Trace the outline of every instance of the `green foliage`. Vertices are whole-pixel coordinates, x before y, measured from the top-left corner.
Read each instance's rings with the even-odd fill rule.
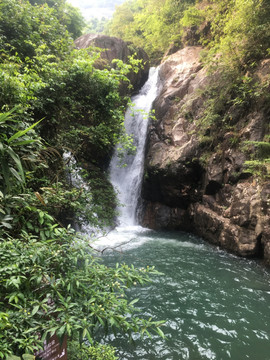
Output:
[[[72,43],[70,37],[75,38],[81,35],[84,25],[84,20],[82,15],[78,9],[70,5],[64,0],[59,1],[49,0],[29,1],[23,0],[19,2],[14,0],[2,0],[0,6],[0,33],[4,41],[4,54],[9,52],[13,55],[18,55],[20,59],[31,58],[36,54],[36,49],[45,44],[46,44],[46,54],[52,54],[60,56],[67,52]]]
[[[256,157],[260,160],[269,159],[270,157],[270,146],[269,135],[267,136],[268,140],[269,141],[249,141],[249,144],[254,145],[256,149]]]
[[[210,1],[200,0],[196,1],[156,0],[128,0],[117,8],[113,18],[108,27],[107,32],[111,34],[133,42],[138,46],[143,46],[149,54],[152,60],[157,61],[164,53],[171,44],[180,47],[191,32],[196,32],[197,42],[207,46],[210,51],[204,60],[214,65],[218,62],[230,66],[242,68],[253,64],[266,55],[270,45],[270,27],[269,23],[270,9],[269,1],[265,0],[220,0]]]
[[[22,164],[22,159],[20,158],[20,154],[23,154],[22,148],[28,147],[32,145],[38,139],[32,139],[34,138],[27,135],[39,122],[36,123],[22,130],[14,130],[17,128],[11,123],[16,121],[10,117],[14,110],[6,113],[0,113],[0,160],[1,164],[0,175],[0,190],[3,194],[7,194],[11,193],[11,190],[14,185],[14,179],[16,184],[23,186],[25,182],[25,176]],[[13,131],[17,131],[10,136],[6,134]]]
[[[7,358],[7,360],[35,360],[35,356],[30,354],[23,354],[22,357],[19,357],[12,354],[13,355],[8,355]]]
[[[261,85],[255,81],[253,76],[250,76],[247,72],[244,76],[239,69],[224,66],[220,66],[214,73],[209,75],[211,80],[208,85],[201,91],[200,95],[204,100],[204,105],[199,118],[196,120],[197,126],[200,136],[205,137],[209,137],[213,140],[209,142],[210,146],[215,147],[219,144],[218,135],[222,138],[225,132],[231,131],[235,132],[235,127],[238,121],[248,113],[253,106],[254,109],[260,98],[261,103],[267,101]],[[231,145],[236,146],[240,141],[236,137],[233,143],[231,138]]]
[[[44,44],[46,45],[47,54],[54,54],[60,56],[64,53],[66,53],[71,45],[70,37],[65,26],[61,21],[61,15],[53,8],[48,6],[46,2],[41,5],[31,5],[28,1],[24,0],[19,2],[14,0],[1,0],[0,25],[0,33],[4,40],[4,54],[8,54],[17,55],[22,60],[33,57],[36,53],[36,48],[38,48]]]
[[[265,180],[269,180],[270,178],[270,158],[269,158],[262,161],[258,160],[249,160],[245,162],[245,168],[244,172],[251,174],[257,178],[263,181]]]
[[[89,224],[97,230],[101,230],[105,227],[113,226],[116,214],[115,210],[116,206],[116,200],[114,191],[106,175],[102,173],[96,166],[92,168],[89,175],[86,170],[82,170],[76,166],[72,169],[74,165],[69,165],[66,170],[66,174],[70,179],[69,183],[59,181],[48,186],[41,187],[39,192],[35,192],[36,198],[31,202],[35,204],[33,211],[35,212],[47,210],[52,216],[60,221],[63,225],[73,224],[75,220],[77,225]],[[75,179],[75,184],[72,179]]]
[[[94,17],[92,17],[86,24],[83,30],[84,35],[85,34],[92,33],[98,34],[99,33],[103,33],[107,25],[109,20],[103,17],[101,19]]]
[[[270,45],[269,39],[270,37],[270,27],[269,23],[270,9],[269,2],[264,0],[239,0],[235,1],[227,0],[225,1],[218,1],[210,2],[199,12],[202,16],[202,21],[210,22],[210,31],[205,35],[202,34],[202,41],[210,50],[207,59],[213,64],[221,63],[231,67],[236,67],[242,69],[253,65],[259,60],[265,56]],[[218,58],[214,56],[218,54]],[[197,6],[197,10],[200,6],[200,5]]]
[[[108,345],[104,345],[96,344],[92,346],[88,346],[84,344],[79,345],[77,342],[70,342],[72,343],[68,343],[68,355],[70,360],[87,360],[91,359],[94,360],[116,360],[119,358],[115,356],[115,349],[112,347]]]
[[[203,14],[201,10],[200,10],[195,6],[191,6],[191,7],[184,11],[183,16],[180,21],[181,25],[184,27],[188,27],[199,26],[205,20]]]
[[[250,153],[250,160],[245,162],[245,172],[251,173],[253,175],[264,180],[270,179],[270,147],[269,134],[265,139],[269,141],[245,141],[245,152]]]
[[[70,34],[71,34],[73,39],[77,38],[82,34],[82,30],[85,25],[85,21],[79,9],[75,7],[74,7],[68,3],[66,3],[64,9],[62,13],[62,21],[63,23],[66,27],[69,33]]]
[[[119,94],[119,82],[124,76],[126,69],[100,70],[94,68],[94,63],[97,58],[96,54],[89,54],[84,50],[79,51],[72,51],[69,58],[65,61],[60,63],[53,62],[49,64],[44,64],[45,68],[41,66],[43,86],[39,88],[35,94],[38,100],[33,103],[32,108],[35,118],[45,118],[42,127],[42,135],[54,146],[56,140],[58,145],[68,147],[75,153],[81,152],[86,153],[94,159],[98,163],[104,162],[104,157],[109,157],[112,149],[118,140],[118,137],[124,132],[123,123],[124,119],[125,103]]]
[[[64,60],[58,59],[52,55],[46,55],[46,51],[41,47],[36,50],[37,54],[25,64],[17,58],[11,57],[12,61],[2,64],[4,83],[8,85],[2,88],[2,106],[8,108],[16,105],[18,109],[17,114],[17,127],[25,118],[29,122],[33,122],[37,119],[44,118],[40,132],[51,148],[66,149],[72,150],[82,164],[86,162],[96,166],[102,166],[108,161],[114,145],[119,141],[123,142],[125,148],[130,148],[133,140],[124,134],[124,116],[126,100],[121,98],[119,92],[119,82],[125,79],[125,74],[131,69],[131,65],[124,64],[119,60],[116,68],[111,70],[99,70],[94,68],[94,63],[98,57],[98,53],[92,50],[90,54],[86,50],[78,51],[70,50],[70,54]],[[53,188],[50,197],[47,190],[46,196],[50,199],[50,212],[58,219],[66,224],[77,215],[83,220],[97,226],[106,225],[111,225],[115,216],[114,208],[115,202],[115,195],[108,181],[102,171],[92,171],[91,186],[93,190],[91,193],[72,188],[66,182],[60,154],[63,150],[53,152],[58,156],[47,157],[35,165],[35,170],[27,174],[28,186],[42,195],[44,191],[39,188]],[[2,201],[9,210],[3,210],[3,219],[5,226],[10,223],[12,218],[10,214],[14,209],[7,205],[7,197]],[[18,174],[17,179],[23,171],[15,168]],[[50,183],[57,181],[56,186]],[[24,149],[29,150],[30,144]],[[21,166],[18,160],[16,166]],[[57,205],[54,199],[58,200]],[[57,188],[57,197],[55,192]]]
[[[0,310],[4,315],[4,325],[1,333],[0,352],[6,349],[12,353],[19,355],[25,352],[31,353],[42,346],[42,341],[47,337],[55,333],[61,338],[65,333],[71,338],[81,342],[86,339],[92,343],[96,332],[100,329],[115,328],[131,334],[145,328],[159,326],[160,323],[138,318],[135,314],[127,319],[126,314],[135,312],[133,305],[136,301],[128,302],[125,293],[125,289],[136,284],[142,284],[148,281],[148,274],[157,272],[151,268],[138,270],[124,264],[111,268],[104,266],[91,253],[88,244],[80,239],[76,239],[74,232],[58,227],[54,227],[51,237],[45,240],[41,240],[34,236],[23,232],[20,238],[7,239],[0,243],[0,271],[1,275],[0,290]],[[37,334],[42,334],[41,339]]]
[[[130,320],[126,318],[126,314],[134,311],[133,305],[126,300],[125,289],[137,283],[143,283],[149,279],[147,274],[155,270],[141,271],[122,265],[113,270],[101,264],[91,254],[91,249],[85,241],[76,237],[74,231],[66,230],[55,223],[54,219],[48,212],[53,213],[53,209],[57,204],[63,207],[69,203],[69,209],[82,209],[82,197],[86,200],[87,193],[75,188],[65,191],[60,182],[51,188],[42,189],[43,195],[37,192],[14,196],[4,196],[1,192],[1,212],[11,209],[16,216],[11,217],[12,225],[5,218],[1,223],[6,229],[2,234],[2,239],[0,243],[0,272],[1,276],[0,287],[0,324],[1,328],[0,343],[0,357],[3,358],[9,354],[11,359],[26,353],[31,353],[42,347],[42,343],[45,338],[55,333],[60,337],[66,334],[80,343],[85,339],[91,342],[99,328],[119,328],[131,333],[140,329],[155,325],[152,321],[134,317]],[[31,143],[30,139],[18,143],[19,139],[27,134],[30,128],[17,132],[7,139],[11,145],[27,146]],[[114,355],[112,350],[97,347],[89,349],[89,353],[99,359],[103,355]],[[3,122],[11,117],[9,113],[2,115]],[[74,197],[80,195],[80,201],[77,205]],[[93,216],[96,209],[89,209],[89,213]],[[92,181],[90,187],[95,188]],[[15,191],[10,189],[11,194]]]
[[[116,9],[112,20],[108,27],[108,33],[122,38],[127,41],[132,41],[135,45],[143,47],[147,52],[153,61],[156,62],[162,57],[164,53],[171,44],[179,45],[181,42],[181,30],[180,21],[184,11],[189,5],[195,2],[191,0],[178,1],[172,0],[148,0],[144,1],[140,0],[128,0]]]
[[[58,203],[54,210],[50,207],[52,214],[62,221],[66,216],[70,221],[76,214],[81,215],[86,204],[93,200],[84,216],[80,216],[81,219],[96,224],[103,210],[102,223],[111,225],[115,215],[113,208],[115,201],[115,196],[102,171],[99,171],[102,186],[89,195],[85,191],[81,194],[78,190],[70,188],[65,179],[65,174],[61,165],[61,153],[67,148],[75,154],[81,164],[89,163],[98,167],[103,167],[109,160],[114,145],[121,139],[128,148],[133,141],[124,132],[124,113],[127,100],[120,97],[119,90],[120,81],[126,80],[125,74],[131,69],[131,65],[125,65],[119,61],[115,69],[109,70],[99,70],[93,66],[100,54],[91,48],[90,52],[85,50],[77,51],[70,48],[66,51],[58,52],[56,57],[50,50],[49,44],[45,43],[35,48],[35,54],[22,61],[18,55],[6,55],[3,62],[0,66],[2,71],[0,72],[4,86],[0,90],[0,107],[7,109],[17,106],[17,122],[21,124],[26,121],[28,125],[35,123],[39,119],[44,118],[40,128],[40,134],[51,149],[55,148],[58,153],[54,158],[50,155],[35,165],[35,171],[28,171],[27,178],[27,185],[42,195],[41,187],[58,188]],[[11,220],[10,210],[4,210],[5,225]],[[15,168],[19,176],[23,172]],[[98,182],[96,174],[92,180]],[[55,11],[53,5],[48,11]],[[52,185],[56,180],[59,185]],[[2,201],[7,205],[6,199]]]

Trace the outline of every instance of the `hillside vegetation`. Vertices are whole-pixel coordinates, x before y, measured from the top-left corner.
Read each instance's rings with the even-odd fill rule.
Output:
[[[269,24],[270,6],[268,1],[262,0],[215,0],[211,1],[203,0],[128,0],[117,8],[108,30],[110,34],[123,38],[143,47],[155,62],[162,58],[169,48],[180,48],[186,45],[196,45],[200,44],[212,50],[209,56],[213,60],[213,55],[218,54],[223,60],[244,65],[249,64],[266,56],[270,45],[269,32]]]

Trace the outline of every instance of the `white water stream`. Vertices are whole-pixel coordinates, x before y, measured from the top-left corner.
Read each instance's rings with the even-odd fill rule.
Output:
[[[116,149],[110,164],[110,179],[118,195],[118,199],[121,204],[118,209],[119,214],[117,227],[107,235],[94,242],[94,247],[100,250],[111,248],[121,250],[132,247],[139,246],[138,242],[144,242],[143,237],[137,238],[137,233],[142,234],[148,231],[137,224],[137,210],[141,189],[143,173],[145,148],[149,118],[148,114],[151,110],[153,102],[158,94],[159,84],[159,68],[150,68],[149,78],[138,94],[131,99],[133,106],[127,110],[125,118],[125,128],[127,133],[132,136],[136,147],[136,153],[132,155],[126,155],[122,161],[126,166],[121,166],[119,156],[119,147]]]
[[[151,110],[153,102],[157,95],[158,91],[158,68],[151,68],[148,80],[140,91],[140,93],[132,98],[133,107],[127,111],[125,118],[125,124],[126,132],[133,137],[134,143],[136,147],[136,151],[135,155],[126,155],[124,159],[125,167],[121,167],[119,164],[119,156],[117,148],[110,163],[110,178],[112,183],[118,194],[118,198],[121,204],[119,211],[119,223],[120,227],[133,226],[137,224],[137,209],[138,199],[140,194],[143,174],[144,160],[145,145],[147,133],[149,118],[148,114]]]

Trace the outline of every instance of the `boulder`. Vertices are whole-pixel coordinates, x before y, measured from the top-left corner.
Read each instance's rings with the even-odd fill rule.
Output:
[[[148,56],[145,51],[141,48],[135,48],[133,44],[129,42],[125,42],[119,38],[96,34],[87,34],[82,36],[75,40],[75,45],[77,49],[81,49],[91,47],[96,47],[102,49],[100,57],[102,61],[97,63],[97,66],[102,67],[110,66],[111,67],[116,66],[112,63],[114,59],[119,59],[126,63],[128,62],[130,56],[133,56],[137,59],[142,60],[142,67],[137,73],[133,71],[128,74],[128,77],[133,87],[133,93],[137,92],[144,84],[148,77],[149,69],[150,65]],[[127,87],[124,87],[123,92],[127,91]]]

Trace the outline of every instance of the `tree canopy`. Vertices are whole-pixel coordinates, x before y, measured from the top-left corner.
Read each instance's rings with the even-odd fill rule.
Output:
[[[269,48],[269,2],[265,0],[240,0],[234,1],[228,0],[224,1],[220,0],[184,0],[180,1],[174,0],[161,0],[157,1],[149,0],[128,0],[117,8],[113,18],[108,27],[107,32],[111,34],[132,42],[143,47],[148,51],[154,62],[158,61],[172,45],[180,48],[186,44],[191,45],[201,44],[212,49],[210,55],[213,59],[214,54],[222,52],[224,56],[231,58],[231,53],[234,61],[243,62],[264,56]]]

